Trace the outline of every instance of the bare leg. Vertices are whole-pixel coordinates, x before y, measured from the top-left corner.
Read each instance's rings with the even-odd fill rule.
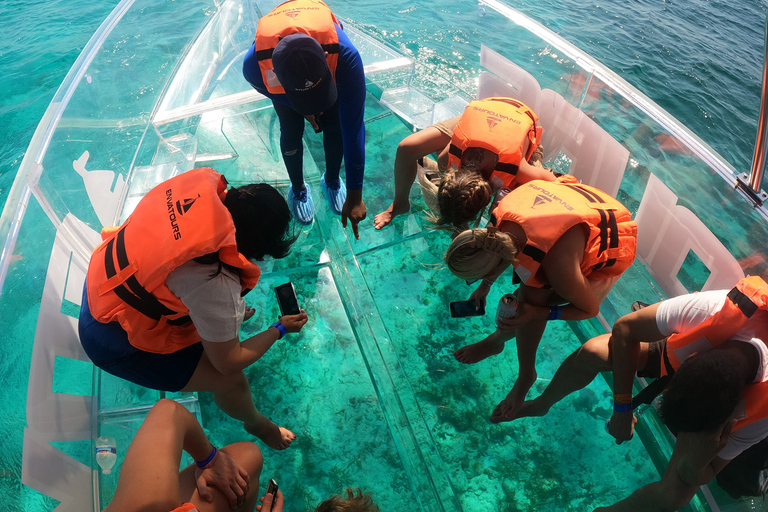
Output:
[[[245,430],[265,442],[269,447],[280,450],[287,448],[296,437],[290,430],[276,425],[257,410],[253,401],[249,384],[243,372],[239,372],[231,374],[222,374],[215,369],[204,352],[192,377],[183,391],[207,391],[212,393],[215,402],[220,409],[232,418],[242,421]]]
[[[490,420],[495,423],[510,421],[518,418],[532,416],[544,416],[554,404],[558,402],[568,395],[585,387],[592,382],[599,372],[609,371],[611,367],[609,344],[610,335],[606,334],[590,340],[566,358],[555,374],[552,380],[541,395],[535,399],[523,402],[517,413],[510,417],[494,414]]]
[[[535,382],[537,377],[535,366],[536,355],[538,346],[546,326],[546,320],[534,320],[524,324],[517,329],[517,347],[519,371],[518,377],[512,389],[505,398],[496,407],[491,416],[491,422],[499,422],[498,418],[513,418],[522,405],[527,393]]]
[[[443,150],[446,145],[450,143],[450,137],[434,127],[428,127],[403,139],[398,146],[396,154],[394,167],[395,181],[395,193],[393,203],[384,211],[375,216],[374,225],[375,229],[381,229],[390,223],[395,216],[408,212],[410,208],[409,196],[411,187],[417,175],[417,163],[418,159],[437,151]]]
[[[457,361],[466,364],[473,364],[481,361],[487,358],[498,354],[502,352],[507,341],[515,337],[515,331],[502,331],[497,329],[490,335],[479,342],[462,347],[453,353]]]
[[[250,479],[244,503],[234,509],[230,509],[230,505],[224,494],[214,488],[212,489],[213,501],[209,503],[201,499],[196,485],[194,464],[190,465],[179,473],[179,484],[182,501],[193,503],[199,512],[222,512],[231,510],[237,512],[252,512],[256,506],[259,495],[259,479],[263,464],[263,460],[261,452],[255,444],[248,442],[237,442],[220,449],[234,459],[237,464],[248,472]]]

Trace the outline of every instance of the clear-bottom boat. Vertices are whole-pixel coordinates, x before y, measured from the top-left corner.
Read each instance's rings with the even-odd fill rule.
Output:
[[[101,228],[122,222],[145,192],[165,179],[197,167],[214,167],[234,185],[263,181],[286,191],[288,182],[279,150],[277,120],[270,101],[250,88],[241,75],[242,58],[252,41],[257,19],[276,3],[242,0],[169,2],[123,0],[92,38],[60,88],[33,137],[0,219],[0,237],[5,240],[0,267],[0,319],[3,335],[4,412],[0,488],[11,510],[98,511],[110,501],[125,450],[149,408],[164,395],[188,406],[218,445],[246,438],[239,424],[223,415],[205,394],[169,394],[141,388],[94,369],[79,345],[76,327],[85,270]],[[414,184],[411,211],[379,232],[366,220],[358,242],[322,204],[287,259],[264,262],[262,280],[246,301],[258,311],[242,334],[258,332],[278,313],[270,288],[291,279],[312,320],[299,336],[277,346],[247,371],[258,409],[299,435],[287,452],[265,451],[265,479],[277,474],[289,509],[310,509],[324,497],[354,486],[372,492],[383,510],[415,508],[426,511],[535,510],[586,510],[621,499],[662,472],[674,441],[651,407],[641,414],[637,439],[618,447],[602,429],[610,409],[610,386],[601,379],[559,404],[544,418],[524,419],[502,426],[488,424],[487,417],[516,375],[512,350],[472,367],[457,364],[451,354],[456,348],[489,332],[491,319],[450,319],[447,302],[466,298],[472,290],[441,265],[449,237],[429,228],[419,187]],[[469,83],[436,76],[352,22],[344,27],[363,56],[367,78],[365,198],[371,217],[392,202],[394,148],[411,131],[460,113],[472,97],[516,96],[537,111],[544,129],[545,162],[615,196],[630,208],[639,226],[638,261],[619,281],[593,321],[550,323],[539,356],[539,380],[531,392],[538,393],[566,355],[586,339],[605,330],[637,300],[649,302],[697,290],[728,288],[745,274],[766,276],[768,268],[766,195],[689,130],[610,70],[534,21],[496,1],[484,0],[476,13],[460,15],[469,36],[464,57],[478,58]],[[758,510],[760,500],[733,501],[711,484],[692,500],[690,510]],[[92,453],[98,435],[113,435],[118,442],[118,462],[113,475],[100,474]],[[311,186],[320,180],[321,140],[311,133],[305,139],[305,175]],[[356,2],[335,1],[331,7],[342,19],[355,19]],[[502,277],[489,298],[490,305],[513,285]],[[156,32],[172,30],[158,45]]]

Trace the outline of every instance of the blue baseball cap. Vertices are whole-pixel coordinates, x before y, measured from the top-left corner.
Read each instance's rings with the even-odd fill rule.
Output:
[[[331,72],[328,66],[325,53],[320,45],[314,38],[303,33],[295,33],[282,38],[273,51],[272,60],[275,74],[283,87],[288,100],[293,108],[302,115],[311,115],[320,113],[330,108],[337,101],[337,89]]]

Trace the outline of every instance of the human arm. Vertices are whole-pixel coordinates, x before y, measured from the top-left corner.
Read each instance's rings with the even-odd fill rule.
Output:
[[[241,342],[238,336],[226,342],[213,342],[202,340],[206,354],[215,368],[220,372],[226,374],[237,372],[246,368],[262,357],[281,336],[280,331],[275,327],[269,327],[268,329]],[[284,325],[288,333],[299,332],[308,320],[307,312],[303,311],[299,314],[280,317],[279,321]]]
[[[114,496],[106,512],[126,512],[159,508],[164,505],[169,510],[182,504],[179,482],[179,468],[182,451],[187,451],[196,461],[203,461],[211,454],[213,447],[196,419],[181,405],[171,400],[162,399],[151,409],[128,449]],[[240,467],[224,452],[218,451],[207,469],[199,471],[197,484],[200,496],[208,502],[212,496],[208,486],[214,486],[226,495],[232,507],[238,503],[246,493],[250,478],[247,471]]]
[[[679,510],[689,502],[700,487],[708,482],[729,463],[716,455],[726,445],[735,419],[713,432],[679,433],[673,454],[660,481],[643,486],[627,498],[611,506],[598,508],[594,512],[662,512]]]
[[[388,209],[376,216],[373,227],[380,229],[389,224],[394,216],[405,213],[410,209],[409,194],[418,172],[417,165],[418,160],[432,153],[440,151],[450,143],[451,137],[434,126],[429,127],[407,136],[399,143],[396,152],[394,166],[394,173],[395,189],[393,202]]]
[[[626,315],[622,317],[614,324],[609,342],[614,385],[614,395],[632,396],[635,372],[639,369],[640,362],[641,343],[655,341],[666,337],[660,331],[657,325],[656,316],[659,304],[657,303]],[[613,411],[608,430],[610,435],[614,437],[618,445],[632,438],[636,421],[632,411],[619,412]]]
[[[580,267],[586,242],[586,236],[582,227],[578,224],[562,235],[542,260],[541,268],[555,295],[559,297],[558,301],[568,303],[563,306],[559,320],[581,320],[591,318],[598,314],[601,299],[595,292],[589,280],[583,275]],[[498,326],[504,330],[513,330],[532,320],[548,320],[550,315],[550,307],[539,303],[535,304],[529,301],[522,300],[516,317],[503,320]],[[499,227],[499,231],[505,231],[504,221]]]
[[[555,181],[555,176],[552,171],[545,168],[532,165],[525,160],[521,160],[515,179],[515,183],[523,184],[534,180]]]

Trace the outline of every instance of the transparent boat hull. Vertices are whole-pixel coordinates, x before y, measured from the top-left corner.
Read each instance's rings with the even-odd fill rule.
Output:
[[[513,350],[469,368],[454,361],[452,351],[491,332],[490,318],[451,319],[447,302],[466,298],[473,289],[450,275],[441,260],[450,238],[430,228],[420,190],[414,184],[411,211],[380,232],[365,220],[357,242],[317,196],[317,219],[303,231],[289,258],[262,263],[263,279],[246,300],[258,312],[243,328],[243,338],[264,329],[278,313],[271,288],[291,280],[312,320],[300,335],[289,336],[247,371],[258,409],[299,436],[287,452],[265,451],[264,479],[277,477],[291,509],[310,508],[329,495],[357,486],[373,494],[382,509],[417,507],[426,511],[519,510],[584,510],[619,500],[663,471],[673,440],[650,409],[642,414],[637,439],[618,448],[602,430],[610,409],[610,387],[602,378],[557,405],[545,418],[525,419],[503,426],[490,425],[486,418],[514,381],[517,366]],[[147,190],[163,180],[196,167],[213,166],[234,185],[264,180],[284,192],[289,184],[279,152],[279,129],[270,101],[251,89],[241,76],[241,60],[252,41],[256,20],[275,4],[243,1],[167,3],[124,0],[96,33],[58,91],[29,148],[0,219],[0,236],[5,242],[0,265],[0,318],[4,334],[6,384],[0,392],[6,405],[4,453],[12,454],[0,486],[10,497],[10,510],[101,510],[112,496],[125,449],[149,408],[165,394],[126,383],[94,369],[78,344],[76,325],[88,257],[102,227],[122,222]],[[469,37],[456,56],[473,62],[459,78],[437,74],[376,38],[356,2],[335,2],[333,7],[363,55],[369,93],[366,102],[366,202],[370,216],[388,207],[393,195],[392,167],[397,143],[414,130],[459,113],[471,98],[499,94],[519,97],[537,112],[544,127],[545,162],[613,194],[629,207],[640,226],[638,261],[620,280],[592,322],[550,324],[540,347],[538,380],[531,393],[540,392],[563,359],[583,341],[605,330],[637,300],[651,302],[689,291],[730,287],[741,274],[766,275],[766,213],[735,189],[737,171],[685,127],[612,72],[532,20],[496,2],[484,2],[480,13],[461,14]],[[239,424],[224,416],[205,394],[174,394],[200,419],[216,446],[246,438]],[[112,477],[98,473],[91,444],[97,435],[111,435],[118,440],[118,463]],[[691,510],[756,510],[750,501],[733,502],[711,485],[691,501]],[[305,135],[305,178],[318,191],[323,159],[321,138]],[[375,31],[397,30],[403,22],[381,15]],[[488,298],[491,305],[513,286],[503,277]],[[158,27],[173,25],[174,35],[155,36]]]

